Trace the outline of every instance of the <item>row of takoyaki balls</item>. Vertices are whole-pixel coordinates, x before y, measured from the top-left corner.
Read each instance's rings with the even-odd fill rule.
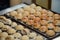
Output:
[[[29,17],[31,15],[33,16],[33,20],[35,18],[35,16],[39,17],[40,19],[48,20],[50,18],[51,19],[57,20],[60,19],[60,15],[59,14],[54,14],[54,13],[48,10],[41,8],[40,6],[37,6],[35,4],[32,4],[24,7],[25,7],[18,9],[16,11],[12,11],[12,12],[11,11],[9,15],[14,16],[15,18],[17,18],[17,19],[22,19],[23,17]],[[50,17],[51,17],[51,18]]]
[[[18,9],[15,11],[13,11],[6,15],[9,15],[15,18],[16,19],[20,19],[24,22],[26,22],[26,24],[31,25],[35,28],[41,31],[42,32],[46,33],[48,36],[52,36],[56,34],[56,32],[60,32],[60,15],[59,14],[55,14],[52,12],[48,10],[44,9],[39,6],[34,5],[36,4],[31,4],[31,5],[23,7],[23,8]]]
[[[24,27],[24,26],[21,25],[16,23],[17,22],[12,22],[11,20],[4,17],[5,16],[0,16],[0,40],[45,40],[44,37],[43,37],[40,35],[36,33],[31,30],[29,30],[29,29]]]

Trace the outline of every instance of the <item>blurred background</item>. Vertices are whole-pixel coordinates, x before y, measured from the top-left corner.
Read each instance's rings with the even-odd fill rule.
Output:
[[[22,3],[26,3],[29,4],[34,3],[43,7],[47,9],[49,9],[56,12],[60,13],[60,0],[0,0],[0,10],[6,9],[6,8],[17,5]]]

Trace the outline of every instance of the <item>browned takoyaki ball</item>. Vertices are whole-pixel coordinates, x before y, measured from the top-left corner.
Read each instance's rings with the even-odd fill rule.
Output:
[[[55,19],[54,24],[58,26],[59,24],[60,26],[60,20],[56,20]]]
[[[31,4],[30,7],[35,9],[36,7],[36,5],[35,4]]]
[[[47,14],[42,14],[41,17],[41,19],[47,20],[48,18]]]
[[[20,8],[18,9],[17,10],[18,13],[23,13],[25,11],[21,8]]]
[[[23,17],[22,20],[23,22],[27,22],[28,21],[28,17]]]
[[[48,14],[48,11],[45,9],[44,9],[40,12],[43,14]]]
[[[33,26],[35,27],[33,28],[39,29],[41,25],[39,24],[41,23],[35,22],[34,22]]]
[[[42,32],[46,32],[48,30],[47,26],[41,26],[39,30]]]
[[[40,21],[41,25],[47,25],[48,24],[47,20],[42,20]]]
[[[11,27],[6,25],[5,25],[2,27],[2,31],[6,31]]]
[[[27,24],[32,25],[34,24],[34,20],[28,20]]]
[[[60,15],[58,14],[54,14],[54,18],[55,20],[58,19],[56,20],[60,19]]]
[[[34,20],[35,18],[35,16],[34,15],[30,15],[29,17],[28,15],[28,18]]]
[[[55,27],[53,23],[49,23],[48,25],[47,23],[47,28],[50,29],[54,29]]]
[[[7,34],[12,34],[16,33],[16,30],[12,28],[9,28],[7,32],[9,33]]]
[[[14,28],[17,30],[23,30],[25,28],[21,25],[18,25]]]
[[[38,5],[35,9],[36,11],[41,12],[42,10],[43,9],[39,6]]]
[[[41,18],[42,13],[38,11],[35,13],[35,16],[37,16]]]
[[[48,30],[46,33],[47,35],[51,37],[55,35],[55,32],[52,30]]]
[[[21,39],[24,40],[29,40],[29,37],[27,35],[23,35]]]
[[[54,18],[52,17],[48,17],[47,21],[48,19],[48,23],[53,23],[54,22]]]
[[[48,15],[49,17],[53,17],[54,13],[50,11],[48,11]]]
[[[22,15],[24,17],[29,16],[31,14],[27,11],[24,11]]]
[[[22,17],[22,13],[20,13],[14,16],[16,20],[17,19],[22,19],[23,15]]]
[[[0,35],[1,35],[1,37],[5,38],[9,35],[8,34],[7,32],[2,32]]]
[[[39,17],[35,17],[34,22],[40,22],[40,18]]]
[[[29,10],[30,14],[33,14],[33,16],[36,12],[36,10],[32,8],[31,8],[30,12]]]
[[[15,11],[13,11],[11,12],[10,13],[11,16],[16,16],[17,14],[17,12]]]
[[[55,32],[60,32],[60,27],[58,26],[57,25],[54,29]]]

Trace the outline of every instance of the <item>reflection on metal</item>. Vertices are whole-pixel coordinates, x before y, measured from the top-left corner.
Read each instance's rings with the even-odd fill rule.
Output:
[[[27,6],[28,5],[21,3],[23,4],[21,4],[8,8],[1,11],[0,10],[0,15],[2,15],[12,11],[22,7]]]

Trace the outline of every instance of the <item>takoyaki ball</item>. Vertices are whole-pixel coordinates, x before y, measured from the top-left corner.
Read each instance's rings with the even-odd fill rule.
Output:
[[[12,16],[16,16],[17,14],[17,12],[15,11],[11,11],[10,14]]]
[[[4,25],[1,21],[0,23],[0,27],[1,29]]]
[[[54,23],[55,25],[59,26],[60,24],[60,20],[55,20]]]
[[[6,31],[11,27],[6,25],[5,25],[2,27],[2,31]]]
[[[35,9],[36,7],[36,5],[35,4],[31,4],[30,7]]]
[[[35,17],[34,22],[40,22],[40,18],[39,17]]]
[[[32,25],[34,24],[34,20],[28,20],[27,24]]]
[[[20,32],[24,35],[29,35],[30,34],[30,30],[26,28],[23,28],[25,29]]]
[[[48,24],[47,20],[42,20],[40,21],[41,25],[47,25]]]
[[[40,6],[38,6],[34,9],[39,12],[43,10],[42,9]]]
[[[7,40],[15,40],[13,35],[8,35],[6,39]]]
[[[36,10],[32,8],[31,8],[30,12],[29,10],[30,14],[34,15],[36,12]]]
[[[51,37],[55,35],[55,32],[52,30],[48,30],[46,33],[47,35]]]
[[[11,35],[17,32],[16,31],[16,30],[11,28],[7,30],[8,34],[12,34]]]
[[[8,35],[8,33],[6,32],[2,32],[1,34],[1,38],[2,37],[6,38]]]
[[[53,17],[54,13],[50,11],[48,11],[48,15],[49,17]]]
[[[41,17],[41,12],[38,12],[38,10],[35,14],[35,16]]]
[[[44,39],[41,35],[37,35],[39,36],[36,36],[35,40],[44,40]]]
[[[17,39],[21,39],[21,35],[22,36],[20,33],[17,33],[13,34],[14,38]]]
[[[1,15],[0,22],[5,23],[6,21],[6,19],[3,15],[2,17]]]
[[[39,24],[41,23],[36,22],[33,24],[34,28],[39,29],[41,25]]]
[[[5,23],[6,23],[6,18],[4,16],[0,16],[0,22]]]
[[[29,37],[32,39],[36,37],[38,35],[34,32],[33,32],[29,34]]]
[[[22,17],[22,13],[20,13],[16,15],[15,18],[16,19],[22,19],[23,15]]]
[[[25,30],[28,35],[30,32],[31,31],[27,28],[23,29]]]
[[[60,27],[56,26],[54,29],[55,32],[60,32]]]
[[[39,30],[42,32],[46,32],[48,30],[47,26],[41,26]]]
[[[22,40],[29,40],[29,37],[27,35],[23,35],[21,39]]]
[[[25,12],[21,15],[24,17],[29,16],[31,14],[27,11],[23,11]]]
[[[10,19],[6,19],[6,23],[4,24],[8,24],[11,25],[12,21]]]
[[[23,30],[25,28],[21,25],[18,25],[14,28],[17,30]]]
[[[52,17],[48,17],[48,23],[53,23],[54,22],[54,18]]]
[[[0,20],[1,19],[5,20],[7,18],[3,16],[0,16]]]
[[[54,19],[57,20],[55,19],[60,19],[59,15],[60,16],[59,14],[54,14]]]
[[[45,9],[44,9],[40,12],[43,14],[48,14],[48,11]]]
[[[12,25],[10,26],[15,28],[17,25],[17,23],[16,22],[12,22],[11,24]]]
[[[53,23],[48,23],[50,24],[47,24],[48,29],[54,29],[55,27]]]
[[[29,6],[25,6],[23,9],[26,11],[30,11],[31,9],[31,7]]]
[[[20,8],[18,9],[17,10],[18,13],[23,13],[25,11],[21,8]]]
[[[47,14],[42,14],[41,17],[41,19],[45,20],[49,19],[48,18]]]
[[[30,15],[29,17],[28,15],[28,18],[34,20],[35,18],[35,16],[34,15]]]
[[[23,22],[27,22],[28,21],[28,17],[23,17],[22,20]]]

